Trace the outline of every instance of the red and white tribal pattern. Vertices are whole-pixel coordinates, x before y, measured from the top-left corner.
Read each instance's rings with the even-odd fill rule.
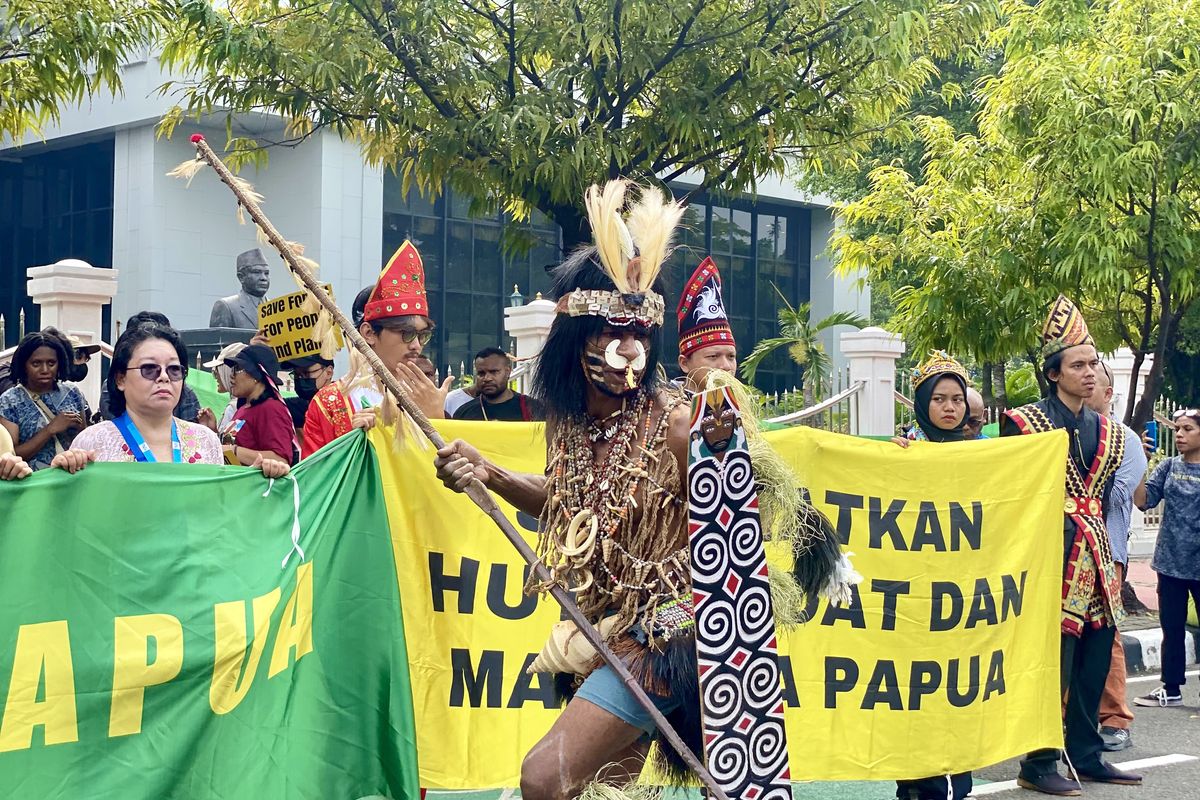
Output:
[[[689,536],[706,761],[711,774],[731,798],[743,800],[791,800],[791,790],[776,632],[757,499],[746,440],[736,402],[728,389],[717,389],[694,397],[689,458]]]

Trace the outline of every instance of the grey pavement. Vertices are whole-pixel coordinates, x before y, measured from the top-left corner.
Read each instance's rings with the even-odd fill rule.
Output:
[[[1082,797],[1094,800],[1200,800],[1200,675],[1196,664],[1189,666],[1188,682],[1183,689],[1185,706],[1171,708],[1145,708],[1133,706],[1135,718],[1132,725],[1133,747],[1105,755],[1112,764],[1147,763],[1135,770],[1145,775],[1142,787],[1084,784]],[[894,782],[798,782],[793,788],[794,800],[894,800]],[[971,797],[992,797],[1011,800],[1033,800],[1047,796],[1013,786],[1019,767],[1017,758],[976,772],[976,791]],[[520,797],[519,791],[493,791],[483,792],[429,792],[429,800],[509,800]],[[1157,671],[1131,675],[1127,688],[1128,700],[1147,693],[1159,685]],[[694,792],[669,792],[668,800],[697,800],[700,795]],[[803,742],[791,741],[789,747],[803,749]]]
[[[1119,752],[1105,754],[1110,762],[1119,765],[1125,762],[1160,759],[1174,755],[1190,757],[1194,760],[1148,767],[1137,770],[1145,776],[1142,787],[1084,784],[1083,797],[1102,800],[1196,800],[1200,795],[1200,676],[1190,675],[1184,690],[1185,706],[1172,708],[1133,708],[1135,718],[1132,725],[1133,747]],[[1017,776],[1018,763],[1014,760],[976,772],[981,779],[994,782],[1009,781]],[[1158,686],[1157,675],[1130,676],[1132,680],[1127,686],[1127,695],[1130,701],[1137,695],[1145,694]],[[1028,800],[1045,795],[1021,789],[992,793],[985,789],[987,796]]]

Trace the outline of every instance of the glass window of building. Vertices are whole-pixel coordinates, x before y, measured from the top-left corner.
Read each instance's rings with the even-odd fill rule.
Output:
[[[489,346],[513,347],[503,329],[503,312],[515,287],[525,301],[549,291],[550,281],[546,268],[561,261],[561,231],[539,212],[521,229],[523,247],[505,247],[505,216],[498,211],[472,215],[469,202],[449,188],[433,201],[423,198],[415,188],[404,194],[400,180],[389,172],[385,173],[383,250],[389,256],[407,237],[416,245],[424,260],[431,308],[439,331],[426,350],[443,375],[448,367],[459,375],[460,365],[469,369],[474,352]],[[676,250],[663,270],[667,291],[667,316],[664,326],[663,364],[672,375],[677,372],[678,341],[675,310],[682,284],[705,256],[711,252],[722,273],[726,302],[741,356],[749,352],[758,339],[778,335],[777,314],[783,303],[773,285],[795,306],[809,300],[809,211],[801,207],[742,201],[715,201],[700,193],[689,195]],[[765,391],[783,390],[799,383],[799,370],[782,350],[761,367],[755,384]]]
[[[10,150],[0,164],[0,312],[5,318],[5,330],[0,349],[14,345],[19,337],[19,312],[25,310],[27,331],[40,329],[38,307],[27,298],[27,267],[51,264],[64,258],[78,258],[98,267],[112,266],[114,144],[112,139],[67,148]],[[104,307],[104,329],[109,330],[110,307]],[[33,155],[21,155],[32,150]]]

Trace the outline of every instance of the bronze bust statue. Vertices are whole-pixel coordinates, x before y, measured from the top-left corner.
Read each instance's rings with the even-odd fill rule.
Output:
[[[259,322],[258,317],[258,309],[270,287],[269,268],[261,250],[256,248],[237,255],[237,275],[242,287],[238,294],[219,299],[214,305],[210,317],[210,327],[224,327],[257,330]]]

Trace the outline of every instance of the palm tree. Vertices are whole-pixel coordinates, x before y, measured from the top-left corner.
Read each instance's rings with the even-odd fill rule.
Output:
[[[803,370],[803,396],[806,407],[812,405],[815,398],[823,396],[826,390],[826,377],[832,367],[832,362],[819,338],[821,333],[836,326],[845,325],[861,329],[869,323],[866,319],[855,313],[845,311],[835,312],[814,325],[810,321],[811,308],[809,303],[804,303],[795,309],[773,283],[772,285],[785,307],[778,312],[780,336],[758,341],[750,353],[742,362],[740,372],[747,383],[752,383],[759,367],[765,358],[780,347],[786,347],[789,355]]]

